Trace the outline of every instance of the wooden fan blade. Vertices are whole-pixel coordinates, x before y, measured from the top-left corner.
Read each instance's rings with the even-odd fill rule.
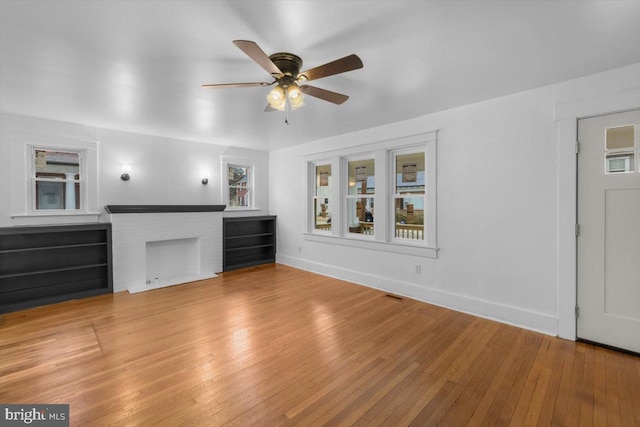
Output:
[[[363,68],[363,64],[360,58],[357,55],[353,54],[348,56],[311,69],[303,72],[299,73],[298,78],[302,78],[304,82],[317,79],[358,69]]]
[[[238,83],[216,84],[203,84],[202,87],[211,88],[237,88],[246,87],[265,86],[269,86],[274,83],[258,82],[252,82],[248,83]]]
[[[233,43],[235,45],[264,69],[274,77],[279,77],[283,76],[282,71],[273,63],[262,49],[253,41],[241,40],[234,40]]]
[[[305,95],[309,95],[335,104],[341,104],[345,102],[349,99],[349,96],[335,92],[307,85],[303,85],[299,88]]]

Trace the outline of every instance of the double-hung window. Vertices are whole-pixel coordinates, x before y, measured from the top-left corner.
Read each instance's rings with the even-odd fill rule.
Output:
[[[358,159],[347,159],[347,189],[345,198],[346,206],[347,233],[374,236],[375,196],[375,159],[371,156]]]
[[[228,188],[228,204],[230,208],[252,208],[253,186],[252,182],[253,176],[252,167],[232,164],[227,164],[227,170],[228,174],[227,178]]]
[[[57,210],[81,210],[84,206],[84,159],[83,152],[79,151],[63,150],[33,147],[32,152],[32,206],[34,211]]]
[[[332,183],[331,168],[331,164],[315,164],[315,189],[313,199],[314,224],[313,228],[316,230],[325,230],[330,231],[332,224],[332,212],[330,204]]]
[[[425,173],[425,152],[412,149],[405,149],[392,152],[393,181],[392,185],[393,227],[393,238],[408,241],[425,241],[425,235]]]
[[[308,157],[309,222],[307,228],[306,239],[357,247],[436,258],[437,257],[436,200],[436,151],[437,131],[320,153],[316,159],[313,155]],[[336,185],[326,187],[333,179]],[[332,198],[331,187],[334,193]]]

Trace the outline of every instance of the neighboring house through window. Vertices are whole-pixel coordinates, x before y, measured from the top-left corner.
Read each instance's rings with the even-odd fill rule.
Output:
[[[32,180],[34,200],[32,200],[34,211],[48,210],[80,210],[83,206],[83,185],[84,175],[82,171],[84,164],[84,157],[82,151],[67,151],[47,149],[34,147],[32,153],[33,162],[32,167]]]
[[[313,214],[314,229],[319,230],[330,231],[332,224],[331,193],[332,187],[331,164],[315,164],[315,189],[313,199]]]
[[[231,164],[227,164],[227,170],[228,206],[231,208],[251,208],[253,204],[252,202],[253,194],[253,168],[250,166]]]

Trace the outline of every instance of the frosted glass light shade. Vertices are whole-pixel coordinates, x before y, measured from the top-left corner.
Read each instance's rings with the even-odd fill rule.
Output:
[[[284,88],[279,85],[272,89],[267,97],[268,102],[271,107],[279,110],[283,110],[285,105],[286,100]]]

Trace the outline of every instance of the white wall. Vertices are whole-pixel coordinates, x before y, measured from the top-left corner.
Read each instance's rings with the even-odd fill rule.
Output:
[[[555,115],[556,107],[582,99],[594,99],[640,88],[640,63],[604,73],[445,111],[402,122],[348,134],[270,153],[270,210],[278,215],[278,261],[422,300],[552,334],[558,334],[559,309],[563,302],[559,300],[559,260],[567,257],[559,252],[559,235],[566,232],[566,218],[559,218],[568,202],[559,198],[559,188],[566,185],[560,178],[565,167],[574,168],[575,159],[563,157],[565,164],[559,164],[559,143],[572,145],[574,141],[559,140]],[[305,156],[329,150],[407,136],[438,129],[438,260],[335,245],[305,239]],[[415,265],[420,265],[422,273],[416,274]]]
[[[38,134],[40,139],[47,138],[53,143],[60,138],[93,141],[98,141],[98,207],[101,212],[100,221],[110,221],[103,207],[109,204],[222,204],[221,181],[221,162],[228,158],[254,164],[256,169],[256,189],[258,210],[243,214],[269,214],[268,187],[268,152],[235,148],[203,143],[146,135],[2,113],[0,117],[0,226],[11,226],[16,224],[11,214],[16,214],[12,201],[14,195],[22,192],[22,188],[16,188],[13,175],[24,167],[12,165],[11,144],[17,134]],[[131,179],[126,182],[120,179],[122,163],[132,165]],[[209,173],[209,184],[204,186],[201,182],[201,170]],[[239,213],[225,213],[232,216]],[[74,221],[67,217],[66,222]]]

